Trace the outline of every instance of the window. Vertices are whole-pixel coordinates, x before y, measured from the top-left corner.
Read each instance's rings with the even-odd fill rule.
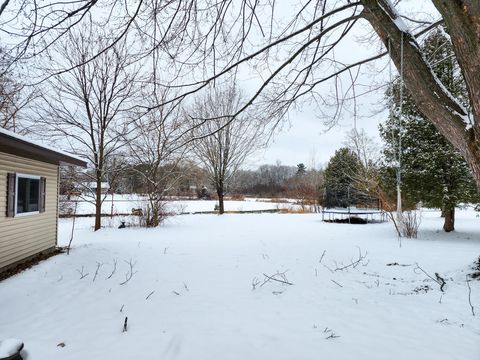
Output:
[[[40,177],[36,177],[24,175],[17,175],[16,208],[16,214],[21,214],[35,212],[39,212]]]
[[[7,217],[11,217],[37,214],[45,211],[45,192],[46,186],[45,178],[39,176],[24,174],[20,174],[8,173],[8,179],[7,210]]]

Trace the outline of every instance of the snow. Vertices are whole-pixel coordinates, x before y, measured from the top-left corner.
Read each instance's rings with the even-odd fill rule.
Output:
[[[409,28],[403,20],[393,4],[388,0],[384,1],[389,8],[390,9],[384,9],[381,2],[379,2],[379,5],[382,9],[387,15],[393,14],[392,20],[396,26],[397,26],[400,31],[407,33],[409,32]]]
[[[0,339],[15,336],[24,339],[28,359],[144,359],[149,358],[187,360],[299,359],[372,360],[396,359],[475,360],[480,359],[480,320],[471,314],[465,277],[472,263],[480,253],[480,219],[472,209],[457,211],[457,232],[448,234],[440,232],[442,221],[438,212],[425,212],[418,239],[398,241],[391,223],[360,225],[321,223],[319,214],[279,214],[189,215],[170,218],[165,226],[155,229],[129,228],[125,229],[107,228],[93,233],[91,217],[77,219],[73,252],[55,256],[20,274],[0,282]],[[436,283],[414,267],[417,262],[429,275],[437,272],[447,280],[443,295]],[[71,219],[60,219],[59,243],[64,246],[69,240]],[[472,303],[480,314],[480,281],[471,281]],[[266,274],[270,276],[285,271],[285,279],[293,285],[270,281],[261,286]],[[337,271],[333,269],[349,264],[358,257],[359,250],[367,256],[357,266]],[[134,263],[132,280],[120,286],[130,269],[128,262]],[[128,317],[128,332],[122,332],[125,317]],[[115,258],[118,268],[110,278]],[[253,291],[252,282],[261,281]],[[97,264],[101,264],[94,282]]]
[[[263,199],[259,200],[252,198],[244,201],[226,200],[224,204],[226,211],[254,211],[284,209],[295,209],[297,206],[287,199],[283,202],[278,203],[269,201]],[[178,200],[165,202],[167,210],[177,213],[210,212],[214,211],[215,205],[219,202],[215,200]],[[140,208],[145,207],[145,198],[138,195],[123,195],[115,194],[113,197],[113,214],[130,214],[133,208]],[[79,201],[77,207],[77,214],[95,214],[95,207],[93,203],[86,201]],[[107,214],[111,214],[112,208],[112,195],[107,195],[102,205],[102,213]],[[73,204],[68,207],[73,208]]]
[[[22,348],[23,344],[23,342],[18,339],[11,338],[0,341],[0,359],[5,358],[11,356],[15,354]]]

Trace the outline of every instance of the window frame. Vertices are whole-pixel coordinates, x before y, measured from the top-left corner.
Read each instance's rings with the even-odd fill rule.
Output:
[[[40,209],[36,211],[25,212],[19,213],[17,212],[18,200],[18,192],[19,178],[23,178],[34,179],[39,181],[38,202],[39,206],[40,204],[40,196],[41,176],[33,175],[32,174],[16,173],[15,184],[15,200],[14,204],[15,206],[14,213],[14,217],[18,217],[29,216],[40,214]]]

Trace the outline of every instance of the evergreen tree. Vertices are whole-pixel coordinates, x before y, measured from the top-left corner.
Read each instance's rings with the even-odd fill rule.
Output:
[[[326,193],[326,198],[324,202],[324,206],[329,207],[347,207],[356,203],[355,188],[355,184],[356,178],[360,171],[362,165],[356,154],[347,148],[345,147],[337,150],[334,155],[330,160],[324,172],[324,182]]]
[[[306,167],[303,163],[299,163],[298,165],[297,163],[297,168],[296,175],[298,176],[302,176],[306,174]]]
[[[401,129],[401,173],[402,199],[407,206],[412,206],[421,201],[425,206],[441,208],[445,217],[444,230],[448,232],[454,230],[455,208],[460,202],[473,202],[477,194],[473,178],[464,159],[436,129],[416,107],[411,94],[404,90],[402,117],[402,122],[399,126],[398,116],[400,108],[400,86],[398,78],[387,92],[387,98],[393,102],[393,116],[389,118],[385,124],[380,126],[380,134],[386,144],[384,151],[386,162],[384,170],[386,181],[393,191],[395,180],[395,169],[397,165],[399,153],[398,140],[399,128]],[[467,106],[466,90],[453,55],[452,45],[442,31],[438,30],[429,36],[424,42],[423,47],[430,63],[437,76],[457,98],[464,99]]]

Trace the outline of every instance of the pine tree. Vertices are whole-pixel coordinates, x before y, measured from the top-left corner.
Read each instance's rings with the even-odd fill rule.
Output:
[[[347,207],[356,203],[355,192],[355,184],[356,178],[360,171],[362,165],[355,153],[345,147],[337,150],[330,160],[324,172],[324,182],[326,193],[326,198],[324,202],[324,206],[329,207]]]
[[[302,176],[306,174],[306,167],[303,163],[299,163],[298,165],[297,163],[297,167],[296,176]]]
[[[425,206],[441,208],[445,218],[444,229],[447,233],[454,230],[455,208],[459,203],[474,201],[477,195],[473,177],[464,159],[447,141],[415,106],[411,95],[404,90],[402,122],[400,126],[402,142],[400,160],[401,158],[402,197],[407,206],[412,206],[421,201]],[[464,99],[467,106],[465,85],[454,59],[452,46],[447,37],[442,31],[438,30],[429,36],[422,46],[435,73],[456,97]],[[398,78],[391,86],[386,95],[389,101],[393,101],[394,110],[392,115],[385,124],[380,126],[380,134],[386,144],[384,151],[386,162],[384,171],[392,189],[395,181],[395,169],[398,159],[398,145],[399,123],[398,118],[400,102],[399,95],[401,89]]]

